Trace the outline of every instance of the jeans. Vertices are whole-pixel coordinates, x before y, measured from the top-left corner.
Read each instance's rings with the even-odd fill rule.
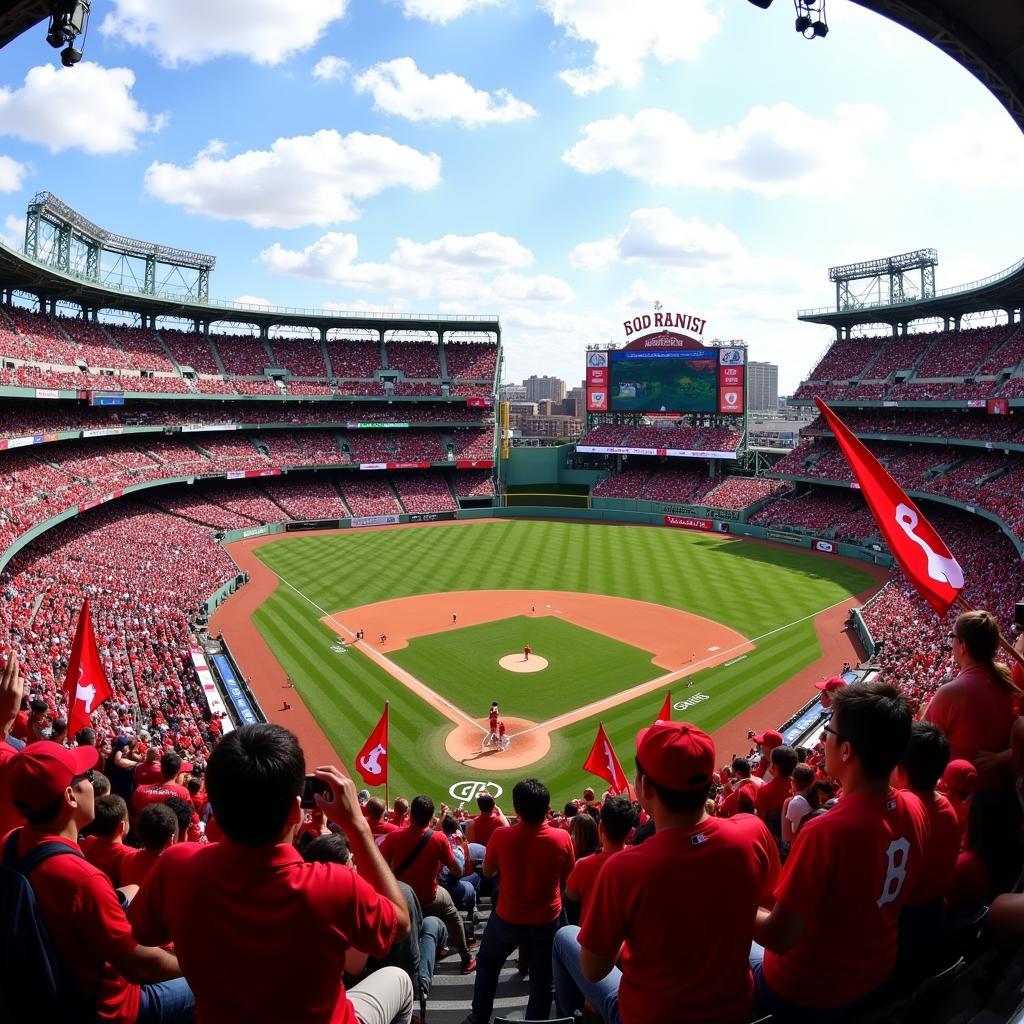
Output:
[[[422,912],[424,917],[431,916],[440,918],[445,924],[449,939],[456,950],[461,954],[464,961],[468,960],[470,956],[465,931],[464,922],[452,899],[451,894],[443,887],[438,884],[434,900],[428,903],[422,903]]]
[[[577,940],[580,927],[568,926],[558,930],[552,946],[552,954],[556,1010],[563,1016],[571,1016],[578,1010],[582,1010],[585,999],[595,1008],[606,1024],[621,1024],[618,1008],[618,991],[622,973],[616,966],[603,978],[596,982],[589,981],[584,977],[581,966],[581,948]]]
[[[552,942],[558,927],[558,920],[542,925],[519,925],[504,921],[495,910],[491,912],[479,946],[471,1017],[475,1024],[489,1024],[501,968],[511,952],[521,945],[527,948],[530,984],[530,993],[525,1016],[525,1020],[546,1020],[550,1012],[552,993]]]
[[[852,1019],[854,1006],[848,1006],[825,1009],[803,1006],[792,1002],[774,993],[767,984],[763,972],[764,948],[756,943],[751,943],[750,962],[754,979],[754,987],[755,1011],[758,1016],[771,1014],[774,1024],[848,1024]]]
[[[187,982],[183,977],[169,981],[141,986],[140,1003],[136,1024],[192,1024],[194,1017],[195,999]]]
[[[375,971],[346,993],[360,1024],[410,1024],[413,1010],[413,993],[412,984],[407,973],[398,967],[386,966]]]
[[[418,990],[417,995],[427,996],[430,992],[437,959],[438,950],[447,943],[447,931],[444,924],[439,918],[430,916],[423,919],[419,937],[419,947],[420,957],[417,978]]]
[[[463,878],[456,880],[450,880],[443,885],[450,894],[457,909],[470,915],[471,920],[475,917],[477,900],[476,890],[470,882]]]

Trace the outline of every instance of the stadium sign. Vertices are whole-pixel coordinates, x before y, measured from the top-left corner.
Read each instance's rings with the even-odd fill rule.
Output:
[[[686,331],[698,337],[702,335],[706,326],[706,319],[688,314],[655,311],[653,314],[643,314],[623,322],[624,331],[627,338],[653,328],[659,328],[665,330],[677,329]],[[678,340],[669,337],[665,339],[650,339],[651,346],[671,348],[678,347]]]
[[[697,704],[710,699],[709,695],[699,692],[683,701],[676,702],[672,705],[675,710],[682,711],[687,709]]]
[[[714,522],[710,519],[687,516],[663,515],[663,524],[667,527],[710,531],[714,529]]]
[[[409,515],[408,520],[411,523],[455,520],[455,513],[451,511],[444,512],[428,513],[414,513]]]
[[[398,525],[401,521],[400,515],[383,515],[377,516],[353,517],[350,521],[352,527],[367,527],[387,525]]]
[[[474,801],[480,794],[488,793],[497,800],[502,795],[503,791],[502,787],[496,783],[468,780],[455,783],[449,789],[450,796],[461,803]]]
[[[734,460],[738,457],[736,451],[698,450],[641,448],[633,447],[611,446],[576,445],[576,451],[583,453],[669,457],[728,459]]]

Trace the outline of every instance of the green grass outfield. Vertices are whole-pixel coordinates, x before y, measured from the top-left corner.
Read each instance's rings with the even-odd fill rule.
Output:
[[[542,722],[664,674],[665,670],[653,664],[653,654],[552,616],[515,616],[502,620],[416,638],[406,647],[387,656],[455,705],[475,717],[484,717],[492,699],[499,699],[503,715]],[[510,653],[520,656],[524,642],[529,642],[535,655],[546,657],[549,666],[541,672],[516,674],[500,667],[497,659]]]
[[[870,586],[872,578],[858,568],[798,549],[783,549],[730,538],[648,527],[519,520],[450,527],[410,527],[397,530],[351,530],[323,536],[287,538],[257,549],[261,561],[286,581],[254,614],[253,619],[347,765],[379,717],[385,700],[391,700],[391,794],[428,792],[440,801],[454,782],[475,779],[494,781],[507,790],[523,774],[535,774],[548,784],[557,803],[577,794],[583,775],[580,767],[596,734],[596,718],[576,723],[553,734],[550,754],[529,768],[500,774],[461,766],[446,755],[443,740],[451,725],[358,651],[334,654],[335,633],[319,621],[321,614],[392,598],[445,591],[483,589],[541,589],[591,592],[638,599],[687,610],[725,624],[757,642],[757,649],[736,663],[700,671],[694,691],[678,690],[676,700],[702,691],[710,698],[686,711],[687,719],[713,731],[821,655],[810,616]],[[636,730],[650,723],[664,698],[659,691],[623,704],[602,719],[628,773]],[[494,697],[484,691],[478,697],[488,703]],[[456,630],[444,635],[454,638],[468,631]],[[652,664],[649,679],[662,673]]]

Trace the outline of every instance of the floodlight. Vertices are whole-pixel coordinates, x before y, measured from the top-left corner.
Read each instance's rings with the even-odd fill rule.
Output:
[[[804,35],[811,28],[812,24],[811,19],[805,14],[799,14],[795,20],[795,28],[797,33]]]
[[[773,0],[749,0],[753,5],[762,9],[767,9],[772,5]]]
[[[827,24],[822,20],[814,22],[810,27],[814,37],[823,38],[828,34],[829,29]]]
[[[61,62],[64,67],[72,67],[81,61],[83,57],[83,51],[75,47],[69,43],[67,47],[61,51]]]

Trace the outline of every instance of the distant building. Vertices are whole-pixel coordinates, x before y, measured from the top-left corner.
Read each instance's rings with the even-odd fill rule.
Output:
[[[749,411],[760,410],[770,410],[774,411],[778,409],[778,365],[766,362],[749,361],[747,365],[747,407]]]
[[[566,388],[565,382],[559,378],[547,376],[539,377],[532,375],[522,383],[526,390],[526,400],[533,402],[538,402],[544,400],[560,403],[565,398]]]
[[[527,400],[527,389],[521,385],[506,384],[501,386],[500,391],[500,398],[502,401],[515,402],[523,402]]]

